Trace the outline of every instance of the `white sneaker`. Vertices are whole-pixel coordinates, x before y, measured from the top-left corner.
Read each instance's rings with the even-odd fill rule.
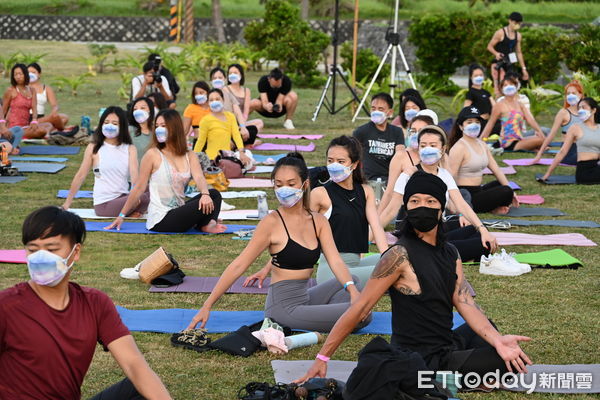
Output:
[[[121,270],[120,275],[122,278],[127,279],[138,280],[139,278],[139,272],[141,265],[142,264],[138,264],[133,268],[125,268]]]
[[[221,207],[220,209],[224,211],[234,210],[236,207],[227,203],[223,200],[221,200]]]
[[[290,130],[294,130],[295,128],[295,127],[291,119],[286,119],[283,124],[284,128]]]
[[[517,276],[523,273],[519,267],[502,259],[502,258],[499,254],[495,254],[487,257],[484,255],[481,256],[480,263],[480,267],[479,272],[483,274],[495,275],[504,276]]]
[[[524,273],[532,272],[531,271],[531,266],[528,264],[523,263],[519,263],[514,257],[515,257],[516,253],[507,253],[503,247],[501,250],[500,257],[507,262],[512,264],[518,266],[520,270]]]

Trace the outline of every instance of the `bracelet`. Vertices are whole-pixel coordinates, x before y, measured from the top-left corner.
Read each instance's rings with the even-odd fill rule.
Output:
[[[202,193],[201,191],[200,195],[203,196],[210,196],[210,194],[208,193]]]
[[[6,120],[4,119],[0,119],[0,123],[6,123]]]
[[[317,353],[316,359],[320,360],[326,363],[330,360],[330,357],[328,357],[319,353],[318,355]]]
[[[29,123],[32,124],[38,124],[38,121],[37,120],[33,120]]]
[[[355,282],[353,281],[350,281],[346,282],[343,286],[344,290],[348,291],[347,290],[347,287],[350,285],[355,285]]]
[[[122,213],[119,213],[118,217],[123,218],[125,218],[126,215],[125,214],[121,212]]]
[[[463,215],[464,214],[460,213],[459,212],[458,217],[462,217]]]
[[[238,126],[243,128],[247,125],[243,124],[239,124],[240,125]]]

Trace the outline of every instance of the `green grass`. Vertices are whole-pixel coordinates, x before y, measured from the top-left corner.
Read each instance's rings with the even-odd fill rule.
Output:
[[[503,332],[530,335],[534,340],[523,347],[536,363],[596,363],[600,361],[598,331],[599,322],[600,254],[597,248],[565,247],[566,251],[584,262],[585,266],[578,270],[536,270],[522,277],[506,278],[480,275],[474,267],[466,267],[466,275],[477,291],[477,300]],[[80,260],[74,268],[73,281],[103,290],[119,305],[134,309],[165,308],[171,307],[198,308],[208,295],[200,294],[150,294],[147,285],[119,278],[118,273],[123,267],[132,267],[159,246],[163,246],[176,257],[189,276],[218,276],[247,243],[231,240],[231,236],[147,235],[121,235],[93,232],[88,235]],[[239,387],[250,381],[273,381],[270,360],[278,358],[289,360],[312,359],[318,350],[317,346],[294,350],[287,356],[277,357],[263,351],[246,359],[216,353],[197,353],[171,348],[168,334],[134,333],[134,337],[151,366],[161,377],[175,399],[234,399]],[[20,227],[25,216],[38,207],[50,204],[60,205],[61,201],[55,198],[56,190],[68,188],[81,160],[81,154],[70,158],[66,169],[55,175],[30,174],[28,180],[14,185],[3,185],[0,197],[0,213],[2,220],[0,239],[2,249],[20,248]],[[542,186],[533,179],[534,174],[543,171],[543,166],[518,168],[519,173],[511,178],[523,186],[523,194],[539,193],[546,198],[545,206],[558,208],[568,213],[568,218],[599,221],[598,208],[600,186]],[[317,141],[317,152],[305,154],[309,165],[323,165],[325,148],[329,139],[342,134],[350,134],[359,123],[351,124],[348,110],[331,117],[323,112],[315,123],[310,121],[320,90],[299,89],[301,102],[295,122],[298,132],[326,134],[326,138]],[[64,92],[57,94],[62,109],[76,122],[82,115],[90,115],[96,123],[98,108],[113,104],[126,104],[115,95],[119,85],[118,73],[112,72],[92,79],[102,91],[97,95],[95,87],[84,87],[76,99]],[[71,55],[87,53],[83,45],[61,43],[0,41],[0,47],[9,51],[48,52],[43,64],[46,83],[59,73],[65,75],[85,72],[84,64],[70,60]],[[88,397],[121,378],[122,373],[112,358],[99,347],[83,386],[83,399]],[[265,296],[226,295],[215,305],[215,310],[261,310],[264,304]],[[9,287],[28,278],[26,266],[3,264],[0,270],[0,289]],[[336,359],[356,360],[356,354],[372,337],[368,336],[350,336],[335,355]],[[600,230],[540,227],[517,229],[529,233],[554,233],[579,232],[600,244]],[[465,394],[460,397],[469,400],[498,399],[523,400],[524,395],[499,392],[491,394]],[[593,396],[569,396],[534,394],[527,399],[579,400],[598,398]],[[519,252],[548,250],[547,246],[513,246],[508,250]],[[239,199],[230,201],[239,208],[254,208],[255,200]],[[280,122],[267,121],[267,132],[283,132]],[[444,98],[445,107],[437,110],[442,118],[449,117],[450,99]],[[250,268],[250,273],[258,270],[268,258],[264,253]],[[72,207],[92,207],[92,200],[76,200]],[[248,86],[254,89],[260,73],[251,73]],[[377,307],[378,311],[389,310],[389,299],[383,299]],[[543,115],[540,121],[547,126],[551,123],[552,115]],[[90,175],[82,189],[91,189],[93,180]],[[560,167],[555,173],[572,173],[572,169]],[[2,92],[8,84],[5,78],[0,85]],[[268,195],[272,207],[274,195]],[[183,99],[178,110],[186,105]],[[187,92],[180,97],[188,98]]]
[[[600,14],[600,3],[594,1],[574,3],[567,1],[531,3],[523,0],[510,1],[503,0],[485,5],[481,0],[472,8],[468,7],[468,1],[444,0],[402,0],[399,14],[400,18],[405,19],[421,15],[425,12],[442,12],[497,11],[507,15],[514,10],[520,11],[525,17],[525,22],[583,23],[591,21]],[[133,0],[122,1],[110,0],[84,1],[81,7],[73,9],[64,6],[72,3],[67,0],[3,0],[0,4],[0,14],[45,14],[49,12],[48,6],[62,4],[59,15],[114,16],[168,16],[168,1],[162,6],[151,11],[138,9],[138,2]],[[221,0],[224,18],[259,18],[263,16],[264,6],[257,0]],[[394,4],[394,0],[359,0],[360,19],[390,19]],[[208,18],[211,14],[211,2],[207,0],[194,0],[194,16]],[[353,19],[354,0],[342,0],[341,18]]]

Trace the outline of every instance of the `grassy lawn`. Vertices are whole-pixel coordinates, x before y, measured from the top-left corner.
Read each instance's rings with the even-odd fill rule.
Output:
[[[496,11],[507,15],[516,9],[525,15],[526,22],[540,22],[573,23],[591,22],[596,16],[600,15],[600,3],[593,1],[572,3],[568,1],[530,3],[522,0],[501,0],[486,6],[481,0],[472,8],[468,7],[468,1],[446,0],[401,0],[400,18],[408,19],[424,12],[445,12]],[[95,1],[81,0],[4,0],[0,4],[0,13],[11,14],[47,14],[53,12],[63,15],[143,16],[168,16],[168,2],[165,0],[161,6],[151,11],[138,9],[138,1],[101,0]],[[224,18],[257,18],[263,15],[264,7],[259,0],[221,0]],[[389,19],[394,5],[394,0],[359,0],[360,19]],[[194,0],[194,12],[196,17],[211,17],[211,0]],[[342,0],[341,18],[353,18],[354,0]]]
[[[598,330],[599,323],[600,253],[596,248],[566,246],[565,250],[584,262],[585,266],[577,270],[536,270],[524,276],[509,278],[479,275],[476,267],[466,267],[465,273],[477,292],[477,301],[503,332],[527,335],[534,339],[523,347],[536,363],[596,363],[600,361]],[[143,283],[121,279],[118,274],[122,268],[133,266],[161,245],[174,255],[189,276],[218,276],[245,246],[245,242],[231,240],[231,236],[152,235],[144,236],[93,232],[88,234],[81,259],[74,268],[73,281],[105,291],[119,305],[134,309],[165,308],[198,308],[208,295],[199,294],[152,294]],[[289,360],[312,359],[318,350],[317,346],[294,350],[285,357],[276,357],[264,351],[245,359],[212,352],[202,354],[171,348],[168,334],[134,333],[135,338],[151,366],[161,377],[175,399],[233,399],[241,386],[250,381],[273,381],[270,360],[278,358]],[[14,185],[3,185],[0,197],[0,213],[2,220],[0,240],[4,249],[20,248],[20,229],[24,217],[38,207],[50,204],[60,205],[61,201],[55,198],[57,189],[67,189],[81,159],[82,153],[69,159],[67,168],[55,175],[30,174],[28,180]],[[534,173],[544,172],[544,166],[518,168],[518,175],[508,177],[523,186],[523,194],[541,194],[546,200],[545,206],[558,208],[568,213],[568,218],[600,222],[598,211],[599,186],[544,186],[534,180]],[[321,90],[298,89],[301,101],[295,121],[298,133],[320,133],[327,137],[316,142],[317,152],[305,153],[308,165],[323,165],[328,140],[342,134],[350,134],[359,123],[352,124],[348,110],[331,117],[323,111],[315,124],[310,120]],[[120,80],[118,72],[110,72],[93,78],[94,85],[82,88],[76,98],[65,92],[58,93],[61,110],[71,116],[72,121],[78,122],[81,115],[89,115],[97,122],[98,109],[113,104],[125,106],[125,101],[116,95]],[[42,64],[45,82],[50,83],[55,76],[85,73],[86,65],[70,59],[88,52],[84,45],[50,42],[0,41],[0,47],[11,53],[17,50],[48,54]],[[122,377],[121,371],[111,357],[99,347],[83,386],[83,397],[87,398]],[[215,305],[215,310],[261,310],[266,297],[257,295],[226,295]],[[0,270],[0,290],[28,279],[26,266],[3,264]],[[541,234],[579,232],[600,244],[600,229],[572,229],[556,227],[514,228],[520,232]],[[335,359],[356,360],[356,353],[373,337],[352,335],[335,355]],[[463,394],[463,399],[524,399],[525,395],[499,392],[491,394]],[[532,394],[529,399],[590,399],[598,397]],[[506,250],[517,252],[549,250],[549,246],[512,246]],[[239,208],[255,208],[257,203],[252,199],[238,199],[229,201]],[[266,132],[282,132],[281,121],[267,121]],[[74,201],[73,208],[92,208],[91,198]],[[445,108],[436,110],[442,119],[449,117],[450,99],[444,98]],[[257,271],[268,258],[264,253],[251,267],[249,273]],[[247,78],[248,84],[254,91],[260,73],[251,73]],[[377,311],[389,311],[389,299],[383,299],[377,307]],[[549,126],[553,116],[544,114],[539,119],[542,125]],[[189,96],[185,90],[178,108],[182,112]],[[573,168],[559,167],[556,174],[573,174]],[[82,189],[91,189],[94,181],[90,175]],[[0,84],[2,92],[8,86],[8,80],[4,77]],[[274,195],[269,191],[270,206],[275,206]],[[507,155],[511,158],[520,158],[524,155]]]

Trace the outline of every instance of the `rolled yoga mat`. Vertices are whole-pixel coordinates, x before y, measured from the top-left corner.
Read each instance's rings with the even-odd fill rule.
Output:
[[[15,250],[0,250],[0,263],[5,263],[26,264],[26,251],[22,249]]]
[[[563,216],[568,215],[563,212],[557,209],[553,208],[531,207],[511,207],[508,213],[502,215],[509,217],[522,217],[545,216]]]
[[[170,293],[174,292],[185,293],[211,293],[219,279],[219,277],[203,277],[187,276],[183,278],[183,283],[165,288],[152,286],[149,288],[149,292],[158,293]],[[247,277],[239,277],[234,283],[226,292],[230,294],[267,294],[270,282],[270,278],[267,278],[263,281],[262,288],[259,288],[256,283],[254,286],[245,287],[241,286]],[[317,282],[313,279],[310,279],[308,285],[310,287],[315,286]]]
[[[556,226],[578,228],[600,228],[600,224],[593,221],[564,220],[534,220],[512,219],[483,219],[482,222],[490,223],[491,224],[497,222],[507,222],[515,226]]]
[[[60,163],[65,162],[69,160],[68,158],[60,157],[33,157],[15,156],[11,156],[10,159],[11,161],[32,162],[58,162]]]
[[[0,176],[0,183],[11,184],[17,183],[23,181],[27,179],[27,177],[25,176]]]
[[[546,180],[541,180],[543,174],[536,174],[535,178],[539,182],[545,184],[551,185],[572,184],[577,184],[576,180],[574,175],[552,175]]]
[[[272,139],[287,139],[294,140],[303,139],[312,140],[316,140],[320,139],[324,137],[324,135],[318,134],[300,134],[296,135],[288,134],[259,134],[257,135],[259,138]]]
[[[66,168],[66,164],[41,163],[31,163],[27,162],[23,163],[19,163],[15,162],[16,163],[12,163],[12,167],[16,168],[19,172],[34,173],[56,173],[60,171],[65,168]]]
[[[44,145],[28,145],[20,147],[20,154],[23,155],[74,155],[79,153],[81,147],[75,146],[66,146]]]
[[[124,222],[122,225],[120,230],[113,229],[109,230],[103,229],[110,224],[109,221],[85,221],[86,230],[89,232],[101,232],[127,234],[161,234],[165,235],[188,234],[186,235],[192,234],[205,235],[210,234],[195,229],[191,229],[185,232],[158,232],[147,230],[145,222]],[[256,225],[239,225],[227,224],[227,229],[220,234],[230,234],[243,229],[254,229]]]
[[[264,143],[253,147],[253,151],[269,151],[273,150],[274,151],[309,152],[313,152],[316,148],[315,144],[311,142],[307,145],[294,145],[286,144]]]

